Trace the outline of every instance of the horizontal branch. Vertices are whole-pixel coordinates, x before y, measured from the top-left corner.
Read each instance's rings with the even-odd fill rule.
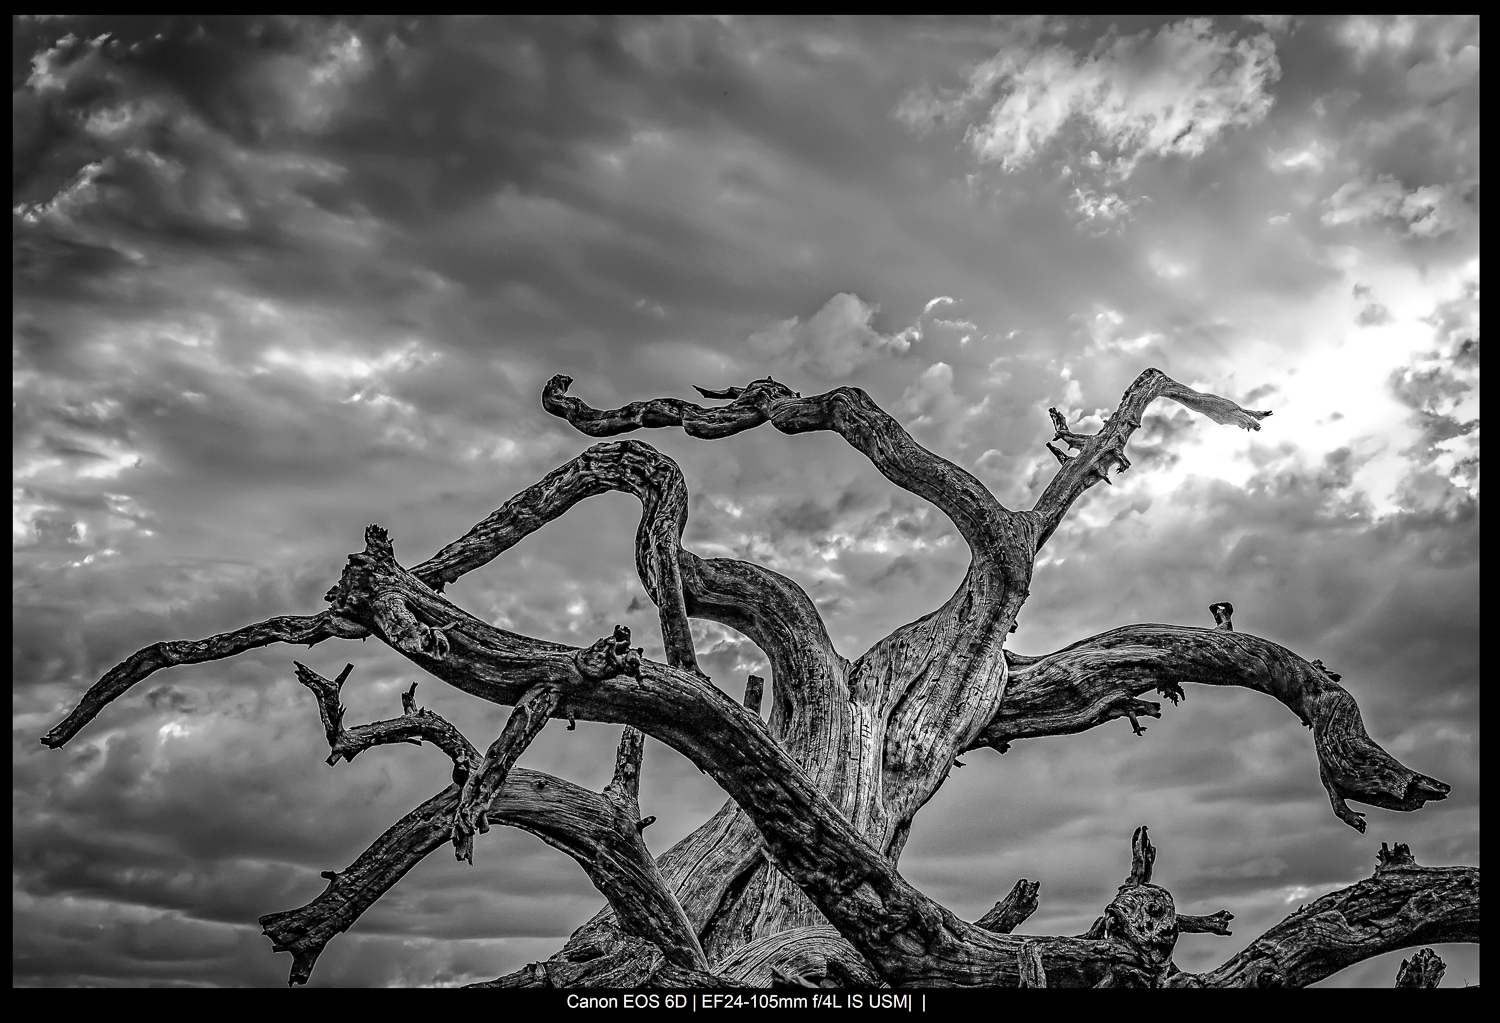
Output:
[[[1030,513],[1035,522],[1035,550],[1039,550],[1051,536],[1074,503],[1087,489],[1101,481],[1108,483],[1110,470],[1123,471],[1131,465],[1124,453],[1129,437],[1139,428],[1146,408],[1157,398],[1170,398],[1222,425],[1236,425],[1248,430],[1260,430],[1260,421],[1272,413],[1244,409],[1233,402],[1215,395],[1201,393],[1172,380],[1159,370],[1151,367],[1140,374],[1124,392],[1119,407],[1097,434],[1087,436],[1070,432],[1057,409],[1049,410],[1055,433],[1054,437],[1080,452],[1074,457],[1048,445],[1061,464],[1058,473],[1048,485]]]
[[[1311,902],[1277,924],[1217,969],[1201,974],[1178,974],[1165,981],[1170,987],[1305,987],[1367,958],[1409,947],[1443,942],[1479,942],[1479,867],[1423,867],[1411,864],[1377,872],[1374,876]]]
[[[1187,683],[1248,688],[1274,697],[1312,729],[1322,779],[1337,817],[1363,832],[1364,818],[1344,803],[1352,799],[1391,810],[1415,810],[1429,800],[1445,799],[1450,786],[1404,766],[1368,736],[1354,698],[1330,674],[1276,643],[1239,631],[1164,625],[1137,625],[1111,630],[1011,669],[1007,692],[994,719],[970,745],[1005,749],[1015,739],[1077,732],[1116,717],[1141,712],[1137,695],[1154,689],[1177,703]]]
[[[998,560],[1006,551],[1030,561],[1033,548],[1029,520],[1009,513],[980,481],[961,468],[921,446],[861,388],[842,387],[806,398],[770,378],[753,381],[745,387],[721,391],[699,390],[709,398],[733,397],[728,405],[706,407],[670,397],[634,402],[617,409],[599,410],[567,394],[573,378],[557,374],[543,388],[543,409],[564,419],[585,434],[596,437],[612,436],[644,428],[681,427],[689,436],[705,439],[724,438],[768,423],[786,435],[825,430],[835,432],[866,457],[890,482],[934,504],[953,521],[979,561]]]

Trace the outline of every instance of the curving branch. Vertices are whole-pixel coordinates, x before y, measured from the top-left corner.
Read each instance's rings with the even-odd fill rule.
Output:
[[[1029,521],[1006,510],[980,481],[956,465],[921,446],[861,388],[843,387],[806,398],[768,377],[739,388],[700,391],[706,398],[732,398],[727,406],[705,407],[670,397],[634,402],[613,410],[598,410],[567,394],[573,378],[557,374],[543,388],[542,407],[590,436],[605,437],[645,428],[681,427],[687,435],[704,439],[724,438],[767,423],[786,435],[822,430],[836,432],[865,456],[890,482],[934,504],[954,522],[978,560],[1000,560],[1000,552],[1017,552],[1029,562],[1033,549]]]
[[[1238,686],[1262,692],[1278,700],[1312,729],[1322,779],[1337,817],[1363,832],[1363,816],[1349,809],[1344,800],[1356,800],[1387,809],[1410,811],[1447,796],[1449,785],[1405,767],[1368,736],[1354,698],[1325,671],[1276,643],[1238,631],[1149,624],[1114,629],[1013,668],[1001,708],[970,748],[988,745],[1003,751],[1016,739],[1081,731],[1119,716],[1143,713],[1159,714],[1159,706],[1135,699],[1153,689],[1178,702],[1185,683]]]
[[[630,440],[595,445],[525,490],[410,573],[434,591],[485,564],[583,499],[617,489],[641,498],[644,510],[637,540],[637,564],[649,596],[659,604],[670,657],[697,670],[685,615],[713,619],[744,633],[766,652],[783,687],[819,688],[830,699],[846,664],[837,654],[813,602],[795,582],[766,568],[733,559],[702,559],[676,545],[685,521],[686,487],[677,464],[647,444]],[[203,640],[161,642],[140,650],[116,666],[91,687],[72,712],[40,740],[55,749],[65,744],[107,705],[160,668],[227,658],[272,643],[304,643],[311,646],[330,638],[361,639],[371,633],[330,609],[313,616],[275,618]],[[399,648],[441,654],[447,650],[449,622],[419,623],[400,605],[375,602],[371,610]],[[672,536],[676,567],[664,567],[665,537]]]
[[[1057,439],[1079,452],[1072,457],[1047,444],[1061,464],[1058,473],[1048,485],[1030,513],[1035,519],[1035,550],[1039,550],[1051,536],[1073,504],[1087,489],[1101,481],[1109,483],[1109,471],[1122,472],[1131,465],[1124,452],[1129,437],[1140,427],[1145,409],[1157,398],[1170,398],[1222,425],[1236,425],[1248,430],[1260,430],[1260,422],[1271,412],[1246,410],[1225,398],[1193,390],[1172,380],[1158,369],[1150,368],[1141,373],[1124,392],[1119,407],[1098,433],[1088,437],[1068,430],[1064,419],[1055,407],[1049,411]]]
[[[679,546],[687,512],[687,487],[677,463],[648,444],[633,439],[596,444],[523,491],[411,572],[441,592],[444,585],[487,563],[582,500],[610,491],[628,492],[642,501],[642,517],[636,540],[637,568],[648,595],[658,606],[669,661],[697,670],[686,617],[704,617],[743,632],[770,657],[774,675],[782,684],[810,685],[839,673],[841,663],[814,603],[796,582],[767,568],[734,559],[703,559]]]
[[[249,650],[277,643],[304,644],[310,647],[329,638],[364,638],[369,632],[327,610],[316,615],[277,617],[204,639],[157,642],[136,652],[112,668],[88,690],[72,711],[39,740],[53,749],[65,745],[108,704],[157,670],[171,666],[199,663],[231,657]]]

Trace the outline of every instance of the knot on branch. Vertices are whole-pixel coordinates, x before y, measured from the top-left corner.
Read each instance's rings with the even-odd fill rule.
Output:
[[[1174,901],[1166,890],[1156,884],[1123,885],[1105,912],[1105,937],[1133,947],[1157,970],[1164,970],[1169,962],[1179,933]]]
[[[1325,675],[1335,682],[1339,682],[1343,676],[1327,668],[1320,659],[1314,659],[1311,663]]]
[[[1408,844],[1400,842],[1395,843],[1393,848],[1388,848],[1386,843],[1382,842],[1381,847],[1377,855],[1377,873],[1387,870],[1418,866]]]
[[[657,818],[655,815],[649,815],[635,822],[635,830],[639,833],[643,832],[647,827],[656,822]]]
[[[1227,601],[1220,601],[1210,605],[1209,610],[1215,621],[1215,628],[1224,631],[1233,631],[1232,618],[1234,611],[1233,605]]]
[[[1091,437],[1076,433],[1068,429],[1066,420],[1056,407],[1051,407],[1047,410],[1054,429],[1053,441],[1061,441],[1073,450],[1081,451]],[[1054,454],[1064,457],[1061,452],[1054,449]]]
[[[643,648],[630,648],[631,633],[628,627],[617,624],[611,637],[601,638],[589,647],[579,651],[574,657],[575,663],[581,675],[592,681],[602,681],[623,675],[639,678]]]
[[[1422,948],[1412,958],[1401,961],[1394,987],[1437,988],[1446,970],[1445,962],[1430,948]]]

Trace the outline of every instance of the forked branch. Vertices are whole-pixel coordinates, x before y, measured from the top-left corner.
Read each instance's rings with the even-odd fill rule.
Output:
[[[1054,532],[1072,505],[1087,489],[1101,481],[1108,483],[1110,471],[1122,472],[1131,465],[1124,452],[1130,436],[1139,428],[1146,408],[1159,397],[1170,398],[1218,423],[1259,431],[1261,421],[1272,412],[1247,410],[1230,401],[1212,394],[1204,394],[1174,381],[1156,368],[1146,369],[1125,391],[1118,408],[1096,435],[1088,436],[1071,432],[1056,408],[1049,410],[1055,433],[1054,438],[1079,452],[1072,457],[1048,445],[1061,464],[1059,471],[1046,488],[1030,513],[1035,519],[1035,549],[1039,550]]]

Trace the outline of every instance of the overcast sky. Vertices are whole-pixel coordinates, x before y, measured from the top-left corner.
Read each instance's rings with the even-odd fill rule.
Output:
[[[156,20],[44,17],[13,22],[13,672],[13,941],[16,984],[283,984],[290,964],[258,931],[257,916],[302,905],[385,828],[445,783],[450,766],[435,748],[383,747],[332,769],[313,698],[291,675],[294,655],[330,677],[350,659],[349,721],[393,716],[415,669],[377,643],[280,647],[153,675],[57,752],[36,741],[110,665],[154,640],[202,637],[279,614],[312,614],[370,521],[389,527],[402,562],[419,562],[591,441],[539,409],[541,384],[559,372],[596,407],[774,376],[805,393],[858,383],[928,446],[980,476],[1009,507],[1029,507],[1051,474],[1049,404],[1094,427],[1144,367],[1276,414],[1252,435],[1159,403],[1131,447],[1134,469],[1084,498],[1044,551],[1012,648],[1036,654],[1128,622],[1210,625],[1209,602],[1232,600],[1237,625],[1341,671],[1374,737],[1407,764],[1453,785],[1451,798],[1409,815],[1370,808],[1363,837],[1330,813],[1307,730],[1270,698],[1198,687],[1139,738],[1125,724],[973,754],[918,817],[900,868],[921,889],[972,920],[1023,877],[1041,880],[1041,907],[1022,932],[1074,934],[1089,926],[1128,871],[1131,829],[1151,825],[1158,875],[1183,912],[1233,911],[1234,937],[1184,936],[1176,962],[1208,969],[1305,901],[1370,874],[1380,842],[1408,841],[1422,864],[1479,863],[1478,512],[1479,27],[1473,19],[1019,21]],[[698,553],[755,559],[795,578],[815,597],[846,657],[943,602],[963,576],[967,548],[939,512],[890,485],[833,434],[786,437],[766,429],[709,444],[666,430],[639,435],[680,462],[693,495],[686,544]],[[473,867],[436,852],[322,955],[313,985],[455,984],[493,977],[548,955],[603,903],[574,862],[524,833],[498,828],[477,842]],[[613,494],[587,502],[448,591],[473,614],[539,638],[587,644],[623,621],[660,658],[659,629],[632,566],[636,502]],[[724,796],[682,757],[651,741],[641,799],[659,852],[703,822]],[[521,762],[597,788],[608,779],[617,727],[549,728]],[[764,660],[742,636],[700,627],[700,663],[732,693]],[[484,747],[508,713],[425,679],[417,695]],[[1448,986],[1479,981],[1478,946],[1443,946]],[[1391,985],[1400,954],[1348,970],[1332,983]]]

